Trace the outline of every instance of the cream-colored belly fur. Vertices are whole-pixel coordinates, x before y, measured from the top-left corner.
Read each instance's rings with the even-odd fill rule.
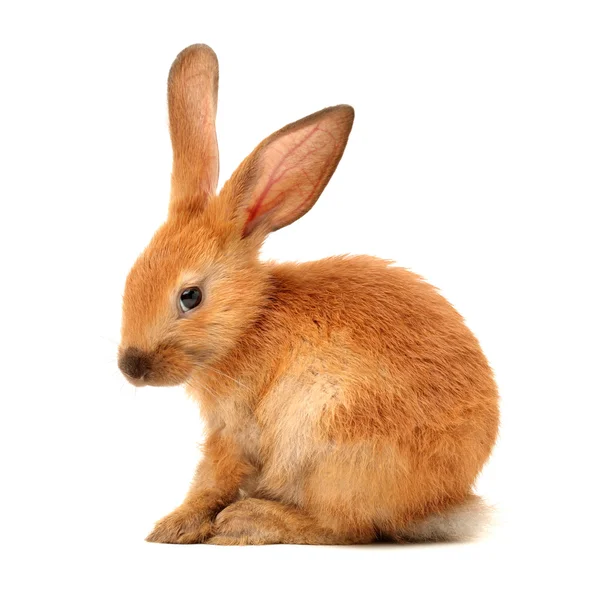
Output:
[[[300,505],[305,504],[304,492],[308,475],[314,470],[315,463],[333,450],[333,444],[325,435],[322,424],[324,415],[334,409],[336,404],[342,401],[344,381],[341,375],[326,374],[323,362],[313,358],[296,362],[288,372],[280,378],[260,404],[257,414],[261,435],[262,468],[257,480],[257,492],[275,496],[282,500]]]
[[[272,384],[266,394],[258,399],[254,412],[248,406],[247,391],[245,387],[233,385],[225,397],[220,397],[212,411],[206,415],[210,429],[217,429],[234,439],[242,454],[257,470],[242,484],[242,491],[247,495],[268,497],[303,506],[307,478],[314,470],[317,463],[334,450],[334,443],[327,438],[323,426],[324,416],[332,411],[342,401],[344,388],[348,384],[339,365],[326,365],[324,359],[304,356],[297,353],[293,360],[288,362],[288,367]],[[193,390],[195,396],[199,390]]]

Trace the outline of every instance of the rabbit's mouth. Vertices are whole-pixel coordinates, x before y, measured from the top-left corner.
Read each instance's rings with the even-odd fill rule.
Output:
[[[161,346],[152,351],[146,351],[134,346],[122,349],[119,353],[118,365],[128,382],[137,387],[142,387],[147,385],[156,386],[173,386],[180,385],[186,382],[191,374],[194,365],[189,359],[186,353],[173,344]]]

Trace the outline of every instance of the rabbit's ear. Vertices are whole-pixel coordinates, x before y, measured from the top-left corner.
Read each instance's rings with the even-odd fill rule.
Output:
[[[178,55],[171,68],[168,81],[168,97],[170,132],[173,150],[173,162],[170,212],[189,209],[200,210],[208,198],[216,193],[219,171],[219,158],[215,124],[217,105],[218,81],[218,63],[216,55],[210,47],[199,44],[190,46]]]
[[[235,213],[241,224],[244,238],[255,231],[260,231],[263,235],[288,225],[302,216],[314,205],[335,170],[344,150],[353,123],[354,113],[353,108],[345,104],[325,109],[286,126],[263,141],[240,166],[224,187],[223,193],[234,205]]]

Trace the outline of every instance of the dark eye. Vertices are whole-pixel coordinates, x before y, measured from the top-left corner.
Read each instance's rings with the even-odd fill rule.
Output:
[[[179,301],[180,307],[183,312],[189,311],[196,307],[201,303],[202,299],[202,292],[199,287],[190,287],[182,291],[180,297]]]

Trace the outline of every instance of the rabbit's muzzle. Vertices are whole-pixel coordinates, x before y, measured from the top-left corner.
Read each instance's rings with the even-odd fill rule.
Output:
[[[129,382],[133,385],[138,387],[147,385],[158,386],[166,386],[179,385],[185,382],[191,374],[194,363],[186,352],[174,344],[165,344],[151,350],[144,350],[134,346],[126,346],[119,351],[118,366]]]

